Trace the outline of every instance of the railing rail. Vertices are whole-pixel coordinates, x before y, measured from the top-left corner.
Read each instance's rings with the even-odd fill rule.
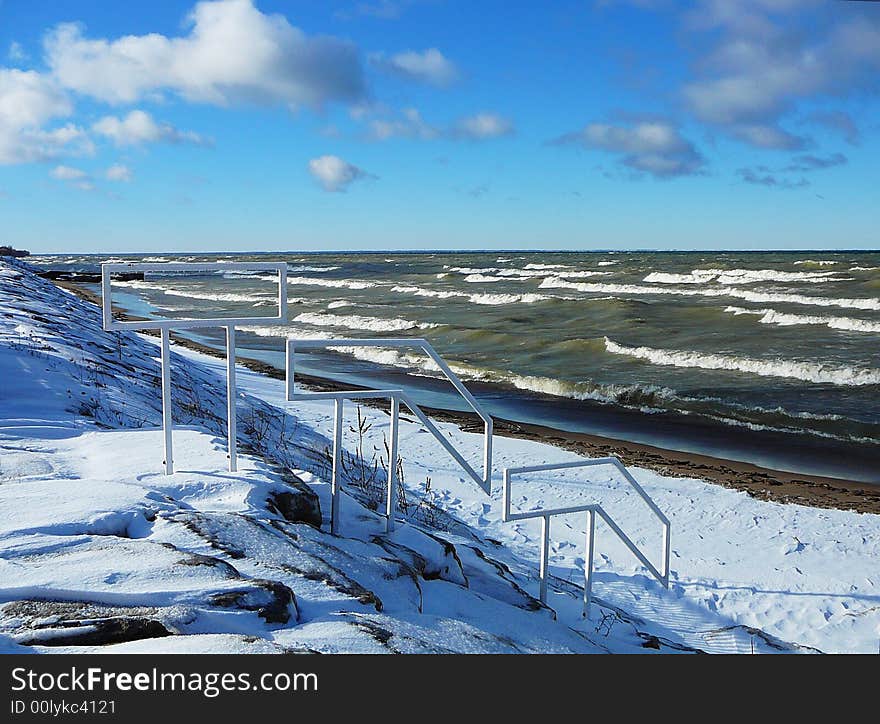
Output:
[[[540,582],[539,599],[546,604],[549,573],[548,568],[550,529],[550,521],[553,516],[583,512],[587,513],[587,525],[585,559],[584,616],[588,616],[592,597],[595,520],[596,515],[600,516],[634,555],[664,587],[668,588],[670,567],[671,524],[668,519],[618,458],[607,457],[566,463],[506,468],[503,473],[503,502],[502,519],[506,522],[538,518],[542,518],[541,551],[539,574]],[[629,485],[636,491],[662,525],[662,539],[663,573],[656,567],[620,527],[600,504],[595,503],[524,512],[511,512],[511,491],[512,475],[536,472],[600,466],[610,465],[620,472]]]
[[[396,478],[398,461],[400,403],[404,404],[474,481],[487,493],[491,490],[493,421],[442,358],[425,339],[332,339],[310,340],[288,339],[286,356],[286,397],[287,401],[308,400],[334,400],[334,412],[333,469],[331,483],[331,532],[338,535],[339,527],[341,485],[342,415],[345,400],[388,398],[391,404],[391,411],[386,503],[386,531],[390,532],[394,529],[397,504]],[[484,423],[484,444],[483,475],[479,474],[405,391],[397,389],[345,390],[326,392],[298,392],[295,383],[295,354],[298,349],[324,349],[334,347],[354,347],[417,348],[423,350],[436,364]]]
[[[408,348],[420,349],[435,363],[443,374],[483,423],[484,431],[483,473],[480,475],[413,400],[407,393],[401,391],[398,396],[465,471],[487,494],[491,492],[493,420],[428,341],[421,338],[391,338],[383,339],[336,338],[332,339],[313,339],[307,340],[289,339],[287,345],[287,400],[298,399],[295,384],[295,369],[294,358],[297,350],[310,349],[327,349],[336,347],[389,348],[395,349]],[[300,393],[312,397],[323,393]],[[350,393],[346,399],[352,399]]]

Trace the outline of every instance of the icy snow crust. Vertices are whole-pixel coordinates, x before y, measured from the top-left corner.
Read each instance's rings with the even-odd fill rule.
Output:
[[[224,362],[177,346],[173,355],[175,475],[163,476],[157,348],[153,338],[129,333],[104,333],[97,308],[33,275],[24,263],[3,261],[0,265],[0,651],[33,652],[599,652],[706,651],[715,652],[842,651],[877,652],[880,619],[879,516],[764,502],[698,480],[669,478],[637,468],[632,472],[673,522],[671,590],[662,589],[601,523],[597,529],[596,597],[589,621],[580,617],[585,520],[575,515],[553,521],[549,609],[536,600],[539,521],[502,524],[499,478],[490,497],[465,480],[437,442],[412,420],[401,421],[401,448],[410,502],[426,496],[443,514],[401,524],[391,537],[352,483],[343,499],[341,537],[328,535],[328,471],[323,453],[332,424],[332,406],[322,402],[284,404],[282,383],[240,367],[238,411],[242,448],[238,473],[226,472]],[[598,500],[653,560],[659,558],[659,528],[636,495],[608,468],[526,476],[513,486],[513,506],[520,511]],[[575,460],[572,453],[534,442],[496,437],[496,471],[511,466]],[[480,460],[482,436],[437,422],[469,459]],[[381,451],[389,417],[381,409],[361,408],[371,427],[365,442]],[[349,432],[345,445],[353,452],[356,438]]]

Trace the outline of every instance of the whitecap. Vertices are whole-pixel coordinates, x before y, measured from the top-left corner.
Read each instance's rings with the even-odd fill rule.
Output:
[[[656,365],[713,370],[722,370],[747,373],[767,377],[778,377],[799,380],[819,384],[832,384],[842,386],[859,386],[880,384],[880,369],[849,367],[835,367],[821,363],[780,359],[759,359],[729,355],[670,349],[661,349],[642,346],[638,347],[625,346],[605,337],[606,352],[627,356],[647,361]]]

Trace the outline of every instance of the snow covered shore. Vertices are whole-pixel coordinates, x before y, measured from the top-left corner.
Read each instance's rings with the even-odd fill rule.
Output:
[[[381,459],[389,415],[375,408],[346,407],[353,429],[345,438],[351,461],[339,538],[327,533],[330,403],[283,403],[283,383],[240,368],[239,431],[244,449],[238,474],[226,472],[224,363],[180,346],[174,358],[175,475],[163,476],[156,343],[147,336],[103,332],[98,309],[34,275],[23,262],[0,262],[0,650],[24,652],[320,651],[325,652],[630,652],[700,650],[714,652],[788,651],[877,652],[880,635],[880,516],[765,502],[694,479],[672,478],[636,468],[633,473],[673,522],[671,590],[662,589],[602,525],[597,528],[596,604],[588,621],[579,615],[585,521],[577,515],[553,521],[549,610],[536,600],[539,522],[501,523],[500,472],[504,467],[574,460],[576,455],[541,443],[497,437],[494,493],[488,497],[467,480],[434,439],[411,420],[400,426],[408,523],[388,537],[371,505],[371,486],[385,476],[381,468],[356,466],[358,448]],[[522,510],[599,500],[649,556],[659,555],[659,526],[610,468],[531,476],[514,486],[513,504]],[[479,460],[482,438],[447,423],[437,423],[469,458]]]

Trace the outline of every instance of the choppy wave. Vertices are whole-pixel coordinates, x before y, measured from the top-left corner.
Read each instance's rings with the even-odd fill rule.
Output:
[[[184,291],[172,289],[165,289],[164,294],[172,296],[203,300],[212,301],[245,303],[249,303],[255,306],[268,305],[277,305],[278,301],[276,297],[269,297],[257,295],[234,293],[216,293],[189,291]]]
[[[547,277],[539,286],[546,289],[559,288],[574,289],[581,292],[611,294],[695,296],[714,297],[733,297],[756,303],[789,303],[802,305],[831,306],[869,310],[880,310],[880,298],[837,298],[817,297],[788,293],[766,292],[755,290],[745,290],[734,288],[712,289],[695,289],[637,285],[614,283],[585,283],[571,282],[555,277]]]
[[[305,312],[300,314],[293,319],[294,322],[306,323],[315,326],[339,327],[357,330],[384,332],[391,331],[401,331],[419,329],[427,329],[439,326],[433,323],[417,322],[399,318],[381,318],[356,315],[338,315],[322,313]]]
[[[298,276],[296,277],[288,277],[288,284],[297,285],[306,285],[336,288],[346,288],[354,290],[359,290],[378,286],[375,282],[356,280],[341,280],[306,277]]]
[[[724,311],[738,315],[752,315],[760,317],[759,322],[763,324],[771,324],[781,326],[810,325],[820,325],[839,330],[870,333],[880,333],[880,323],[847,317],[834,317],[788,314],[772,309],[750,309],[732,306],[728,306]]]
[[[174,289],[158,283],[137,280],[121,281],[114,281],[112,285],[128,287],[140,290],[158,291],[170,296],[211,301],[246,303],[256,306],[270,304],[277,305],[277,297],[264,295],[236,293],[212,293],[203,291]]]
[[[299,265],[293,266],[288,264],[288,272],[327,272],[337,270],[341,268],[340,266],[319,266]]]
[[[285,339],[319,339],[332,338],[334,335],[323,330],[318,330],[299,327],[294,327],[288,324],[283,325],[243,325],[236,328],[240,331],[247,332],[262,337]]]
[[[492,281],[521,281],[551,275],[563,278],[586,278],[598,276],[610,276],[613,272],[584,270],[579,271],[539,270],[527,268],[534,265],[527,265],[525,269],[492,267],[446,267],[448,272],[436,274],[437,278],[443,278],[451,272],[467,275],[464,281],[487,281],[490,277]]]
[[[345,300],[339,300],[330,302],[327,306],[328,309],[333,309],[350,306],[353,306],[353,303]]]
[[[425,297],[430,297],[443,299],[456,298],[469,299],[473,304],[488,305],[502,305],[518,303],[524,303],[529,304],[548,300],[552,298],[546,295],[532,293],[518,294],[473,294],[455,291],[426,289],[422,287],[398,285],[391,288],[393,292]]]
[[[843,281],[838,272],[788,272],[776,270],[764,269],[759,270],[737,269],[726,270],[710,268],[711,269],[695,269],[686,274],[655,272],[648,274],[642,281],[649,283],[674,284],[702,284],[710,282],[715,282],[726,285],[749,284],[763,282],[771,282],[792,283],[796,282],[821,283],[832,281]]]
[[[826,266],[838,264],[839,262],[835,260],[818,260],[807,259],[803,260],[799,260],[794,262],[795,265],[820,266]]]
[[[470,274],[464,277],[464,281],[470,283],[490,283],[507,281],[505,278],[496,276],[490,276],[482,274]]]
[[[606,349],[609,353],[628,356],[660,365],[711,370],[722,370],[742,372],[763,376],[795,379],[818,384],[831,384],[843,386],[859,386],[880,384],[880,370],[854,367],[835,367],[819,363],[778,359],[766,360],[718,354],[711,354],[680,350],[670,350],[647,347],[631,347],[620,344],[605,337]]]

